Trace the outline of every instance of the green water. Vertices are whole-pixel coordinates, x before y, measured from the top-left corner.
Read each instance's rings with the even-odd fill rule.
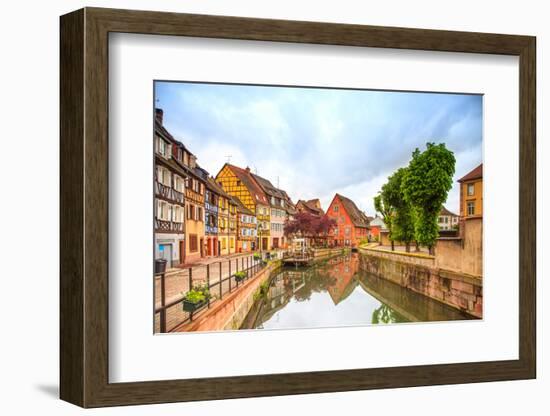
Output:
[[[416,322],[464,320],[476,319],[469,315],[398,285],[359,270],[359,261],[357,253],[336,258],[305,268],[284,268],[272,278],[267,294],[256,302],[242,328],[277,329],[328,327]]]

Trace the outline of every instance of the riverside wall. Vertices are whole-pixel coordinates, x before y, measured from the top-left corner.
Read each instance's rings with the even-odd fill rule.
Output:
[[[439,267],[443,264],[447,264],[443,258],[438,259],[439,251],[436,247],[436,256],[420,253],[393,252],[374,248],[361,248],[360,253],[360,269],[381,278],[389,280],[409,289],[477,317],[482,318],[483,288],[481,275],[470,274],[460,270]],[[455,260],[456,265],[463,264]]]

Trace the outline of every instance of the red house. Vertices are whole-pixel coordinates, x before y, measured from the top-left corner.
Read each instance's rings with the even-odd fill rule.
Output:
[[[332,240],[332,245],[337,246],[357,247],[362,240],[368,238],[369,226],[369,221],[367,217],[356,205],[352,200],[337,193],[329,206],[326,215],[335,220],[337,225],[333,230],[331,234]]]

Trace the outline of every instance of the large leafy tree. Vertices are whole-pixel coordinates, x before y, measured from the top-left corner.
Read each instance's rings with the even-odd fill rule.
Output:
[[[381,214],[382,218],[388,229],[389,233],[388,237],[391,242],[391,246],[392,252],[395,248],[394,246],[393,227],[393,223],[392,225],[395,209],[390,203],[388,199],[388,195],[382,191],[374,197],[374,205],[377,212]]]
[[[406,251],[410,253],[410,243],[414,240],[415,236],[414,211],[409,201],[405,199],[402,186],[403,180],[407,172],[407,168],[401,168],[388,178],[388,182],[382,187],[382,193],[387,201],[394,209],[394,214],[392,220],[392,234],[394,240],[405,242]]]
[[[422,153],[418,148],[413,152],[411,161],[403,176],[401,185],[404,198],[410,205],[414,212],[414,220],[415,238],[419,244],[427,246],[432,254],[434,245],[439,233],[437,220],[443,204],[446,200],[448,193],[452,186],[452,180],[455,170],[455,158],[453,152],[447,149],[445,144],[427,143],[426,149]]]

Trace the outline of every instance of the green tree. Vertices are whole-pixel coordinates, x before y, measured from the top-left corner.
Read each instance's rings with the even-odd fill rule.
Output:
[[[425,151],[421,152],[418,148],[413,152],[411,160],[403,178],[402,187],[404,198],[411,206],[414,212],[414,224],[416,241],[420,244],[428,247],[432,255],[434,252],[433,248],[439,233],[437,219],[443,204],[446,200],[448,193],[452,186],[452,180],[455,170],[455,158],[453,152],[447,149],[444,144],[427,143]]]
[[[394,214],[392,220],[392,232],[394,240],[405,242],[406,251],[410,253],[410,244],[414,239],[415,235],[414,214],[414,210],[409,202],[404,196],[402,183],[408,168],[401,168],[388,178],[388,182],[382,187],[382,193],[388,202],[394,209]]]
[[[391,248],[394,252],[394,241],[392,231],[392,221],[394,213],[394,209],[389,203],[387,199],[387,195],[381,193],[374,197],[374,205],[377,212],[381,214],[383,221],[388,229],[389,233],[388,237],[391,242]]]

